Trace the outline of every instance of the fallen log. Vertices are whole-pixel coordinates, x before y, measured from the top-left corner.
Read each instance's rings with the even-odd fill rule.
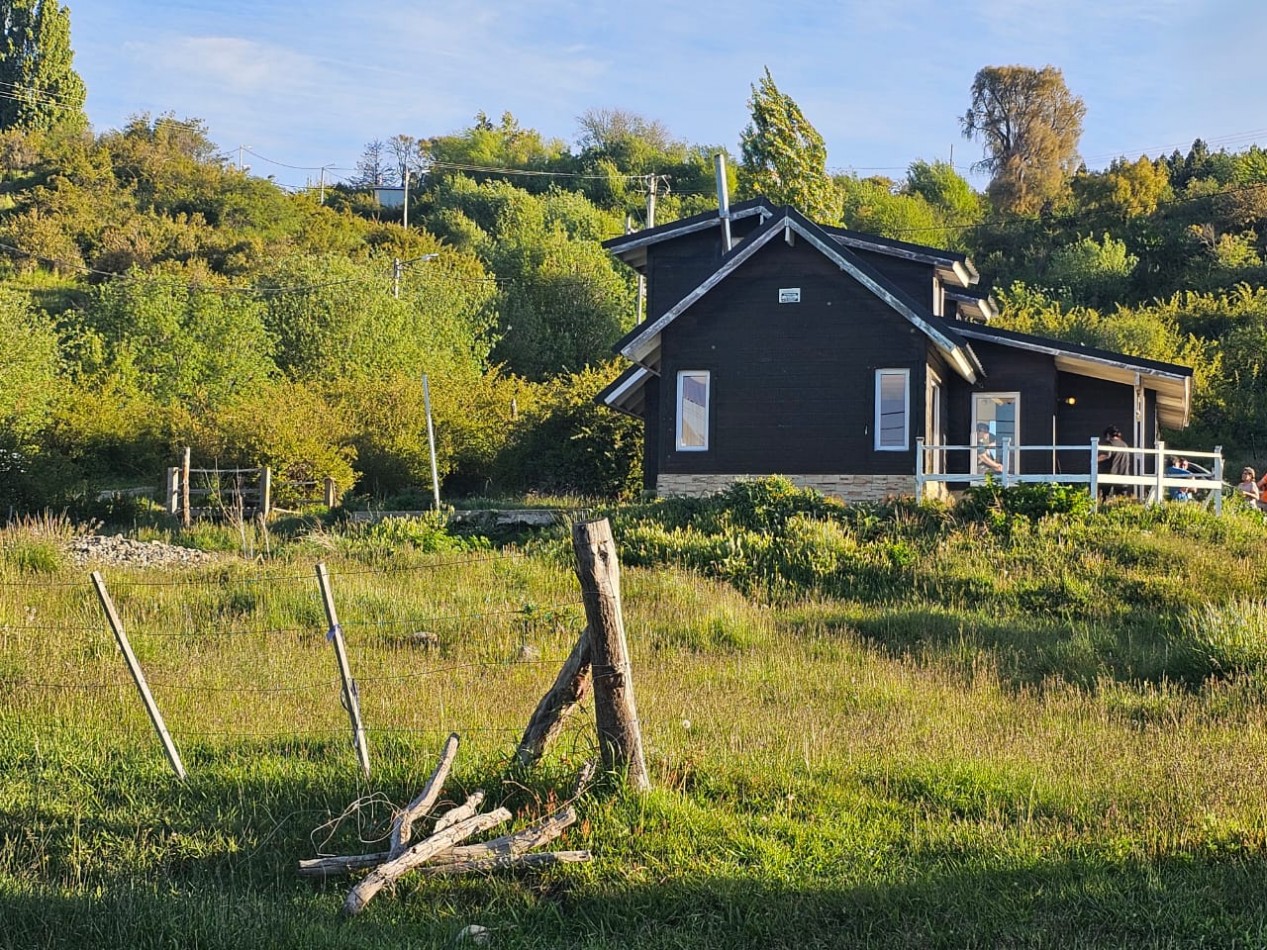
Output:
[[[534,825],[486,842],[468,845],[456,845],[448,850],[437,853],[425,863],[429,866],[485,861],[493,857],[517,856],[548,843],[577,821],[578,816],[574,807],[568,806]],[[299,875],[309,877],[337,876],[375,867],[389,861],[392,856],[389,851],[359,855],[326,857],[299,861]]]
[[[400,854],[378,866],[349,892],[344,904],[344,912],[350,916],[358,915],[373,897],[384,887],[393,883],[406,872],[423,864],[435,855],[451,848],[457,843],[473,835],[510,820],[511,814],[506,808],[499,808],[491,812],[472,816],[411,846]]]
[[[495,854],[464,861],[424,865],[414,870],[426,876],[436,876],[456,874],[486,872],[505,869],[538,868],[561,863],[584,863],[592,860],[592,853],[586,849],[575,851],[552,851],[521,854]]]
[[[439,761],[431,777],[418,796],[405,807],[393,820],[390,841],[390,853],[394,857],[403,853],[411,838],[413,822],[428,812],[439,798],[442,788],[457,754],[460,737],[454,732],[447,739]]]
[[[453,808],[441,815],[434,826],[433,833],[438,833],[451,826],[476,814],[485,797],[485,793],[480,789],[467,798],[464,804]]]

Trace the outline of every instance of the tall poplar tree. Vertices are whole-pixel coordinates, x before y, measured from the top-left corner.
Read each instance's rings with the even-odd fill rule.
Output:
[[[0,130],[15,128],[30,131],[45,131],[57,128],[85,129],[87,120],[83,109],[87,88],[72,66],[73,54],[70,41],[70,9],[55,0],[0,0]]]
[[[741,189],[747,197],[764,196],[776,204],[789,204],[819,223],[836,224],[840,218],[841,199],[826,169],[826,149],[822,137],[805,117],[796,102],[778,89],[767,66],[762,78],[753,87],[749,103],[752,119],[741,135],[742,158],[740,180]]]

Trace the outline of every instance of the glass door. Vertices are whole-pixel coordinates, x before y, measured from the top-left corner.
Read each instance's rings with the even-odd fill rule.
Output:
[[[1020,444],[1019,421],[1019,392],[1005,393],[976,393],[973,399],[973,441],[976,449],[973,453],[973,474],[983,474],[1002,471],[1002,442],[1006,439],[1012,447]],[[1017,470],[1019,453],[1010,452],[1010,471],[1013,475]]]

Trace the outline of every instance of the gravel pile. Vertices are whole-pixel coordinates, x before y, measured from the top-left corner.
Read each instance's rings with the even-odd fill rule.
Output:
[[[159,541],[143,542],[116,535],[88,535],[74,538],[66,549],[77,565],[97,564],[102,565],[140,567],[154,567],[176,565],[196,566],[211,563],[217,559],[215,555]]]

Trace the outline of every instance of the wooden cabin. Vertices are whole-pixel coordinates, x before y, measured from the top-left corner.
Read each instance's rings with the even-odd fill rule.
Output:
[[[647,317],[614,346],[632,365],[597,397],[600,402],[645,421],[645,488],[664,495],[711,493],[742,477],[777,474],[851,501],[914,494],[917,442],[927,443],[923,469],[978,477],[976,453],[967,449],[982,426],[994,442],[1047,448],[1010,454],[1015,473],[1088,473],[1087,451],[1054,451],[1058,445],[1085,445],[1115,424],[1133,447],[1153,448],[1162,428],[1181,429],[1189,421],[1192,369],[991,327],[996,311],[969,260],[963,254],[815,224],[795,210],[758,199],[730,207],[727,219],[708,213],[610,240],[604,246],[647,279]]]

